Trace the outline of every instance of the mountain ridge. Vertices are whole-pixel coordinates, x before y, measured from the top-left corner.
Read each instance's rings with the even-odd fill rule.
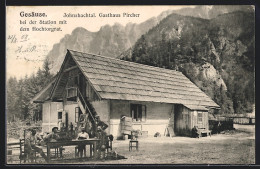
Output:
[[[159,15],[157,17],[153,17],[139,24],[133,23],[127,23],[126,26],[116,24],[111,26],[107,25],[102,26],[97,32],[93,32],[89,31],[83,27],[74,29],[71,34],[67,34],[61,39],[59,43],[53,45],[52,50],[48,53],[46,57],[49,61],[51,65],[51,73],[54,74],[58,71],[64,58],[67,48],[84,52],[88,52],[105,55],[111,57],[116,57],[133,46],[137,40],[142,34],[146,33],[150,29],[158,24],[163,19],[169,15],[175,13],[181,15],[198,16],[202,18],[207,18],[207,16],[202,14],[208,13],[216,8],[219,9],[217,13],[216,10],[214,15],[234,10],[245,10],[251,6],[236,6],[238,7],[222,6],[220,7],[214,6],[209,10],[210,7],[204,6],[197,6],[194,8],[184,8],[177,10],[168,10],[163,12]]]

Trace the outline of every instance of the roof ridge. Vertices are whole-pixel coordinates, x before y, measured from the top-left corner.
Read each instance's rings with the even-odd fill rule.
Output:
[[[153,68],[157,69],[161,69],[163,70],[176,72],[182,74],[182,72],[176,70],[163,68],[158,67],[154,66],[148,65],[143,64],[129,61],[122,60],[115,58],[110,57],[96,54],[91,53],[81,52],[73,50],[68,49],[66,50],[80,53],[87,54],[95,56],[99,56],[107,59],[110,59],[119,61],[129,63],[136,65],[143,65],[145,67]]]

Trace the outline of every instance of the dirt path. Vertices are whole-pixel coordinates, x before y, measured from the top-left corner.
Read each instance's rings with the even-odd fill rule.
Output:
[[[210,137],[195,138],[181,137],[175,137],[171,138],[167,137],[139,139],[139,151],[134,150],[129,153],[128,146],[129,140],[123,141],[114,141],[114,149],[117,153],[126,157],[128,159],[119,160],[88,162],[81,162],[81,164],[85,163],[94,164],[92,163],[99,164],[255,164],[255,142],[253,133],[241,132],[237,131],[233,132],[231,131],[230,133],[226,132],[225,134],[213,135]]]
[[[63,161],[57,163],[78,164],[255,164],[255,136],[254,131],[252,127],[248,129],[246,126],[242,126],[242,130],[227,131],[224,133],[216,135],[212,135],[212,137],[193,138],[185,137],[175,137],[171,138],[167,137],[158,137],[160,138],[150,137],[152,138],[139,139],[139,151],[134,150],[129,152],[129,140],[113,140],[113,151],[115,151],[120,155],[126,157],[126,159],[118,160],[92,161]],[[65,151],[69,153],[69,157],[74,155],[74,147],[66,147]]]

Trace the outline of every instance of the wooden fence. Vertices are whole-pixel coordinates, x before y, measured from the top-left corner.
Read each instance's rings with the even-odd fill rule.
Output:
[[[255,124],[255,118],[249,117],[233,117],[233,120],[234,124]]]

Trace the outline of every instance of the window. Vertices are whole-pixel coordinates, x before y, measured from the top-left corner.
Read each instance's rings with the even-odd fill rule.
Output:
[[[67,98],[72,98],[77,96],[77,88],[75,87],[69,87],[71,88],[67,88]]]
[[[71,75],[69,76],[66,88],[67,96],[67,98],[75,99],[76,96],[77,98],[77,92],[78,80],[78,76],[77,76],[74,74],[73,74],[70,72]]]
[[[58,112],[58,120],[62,120],[62,112]]]
[[[198,123],[202,123],[202,112],[198,112]]]
[[[130,108],[131,115],[133,122],[139,122],[146,121],[146,107],[145,105],[137,104],[132,104],[131,103]]]

